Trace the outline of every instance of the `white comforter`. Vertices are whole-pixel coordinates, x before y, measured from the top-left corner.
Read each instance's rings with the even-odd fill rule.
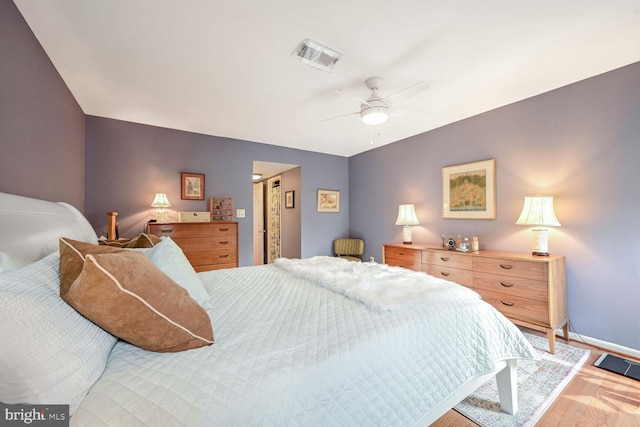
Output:
[[[392,310],[373,309],[362,302],[310,280],[300,279],[273,265],[206,272],[200,275],[211,298],[213,308],[210,312],[216,340],[215,345],[179,353],[152,353],[119,341],[112,351],[105,371],[72,417],[71,425],[101,426],[168,425],[201,426],[411,426],[439,402],[471,377],[491,371],[497,360],[534,357],[533,350],[517,328],[470,290],[449,282],[423,275],[434,289],[411,301],[394,305]],[[374,274],[385,275],[375,267],[368,269]]]

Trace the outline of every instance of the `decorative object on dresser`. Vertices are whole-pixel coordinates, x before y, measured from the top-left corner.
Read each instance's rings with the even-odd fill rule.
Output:
[[[234,222],[211,222],[207,223],[169,223],[165,224],[147,223],[147,233],[159,236],[169,236],[180,247],[191,264],[197,272],[236,267],[238,266],[238,224]]]
[[[211,221],[222,221],[229,222],[233,221],[233,198],[218,198],[210,197],[210,209]]]
[[[495,159],[444,167],[442,169],[443,218],[460,219],[496,219],[496,191],[495,168]]]
[[[539,257],[524,253],[488,250],[483,250],[476,252],[452,252],[434,245],[415,244],[409,247],[401,243],[389,243],[383,245],[383,263],[403,267],[455,282],[473,289],[514,323],[523,326],[546,333],[551,354],[555,352],[556,330],[563,328],[564,338],[568,337],[569,330],[566,285],[565,256],[552,255],[547,257]]]
[[[107,230],[107,239],[109,240],[113,240],[118,239],[118,231],[116,218],[118,214],[118,212],[107,212],[106,214],[108,219]]]
[[[532,254],[538,256],[548,256],[548,240],[547,229],[543,226],[561,226],[555,214],[553,203],[553,197],[549,196],[526,196],[521,214],[516,223],[519,225],[532,225],[536,227],[532,230],[533,236],[533,249]]]
[[[395,225],[403,225],[403,244],[412,244],[412,237],[411,226],[419,224],[415,211],[413,204],[400,204],[399,207],[398,214]]]
[[[171,205],[165,193],[157,193],[151,205],[153,207],[158,208],[155,210],[154,217],[157,222],[164,223],[169,222],[169,213],[166,208],[170,207]]]
[[[211,216],[210,212],[179,212],[178,218],[180,223],[187,222],[211,222]]]
[[[186,200],[204,200],[205,188],[205,175],[201,174],[182,172],[181,175],[181,199]]]

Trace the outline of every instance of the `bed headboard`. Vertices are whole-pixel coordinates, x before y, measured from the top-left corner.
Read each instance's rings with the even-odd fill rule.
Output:
[[[58,238],[64,236],[73,239],[88,242],[97,242],[97,235],[88,221],[77,209],[67,203],[46,201],[4,193],[0,193],[0,256],[11,257],[19,265],[23,265],[39,259],[58,250]]]

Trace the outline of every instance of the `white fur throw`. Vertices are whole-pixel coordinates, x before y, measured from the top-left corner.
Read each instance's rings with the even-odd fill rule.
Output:
[[[295,277],[306,280],[360,302],[369,308],[378,311],[388,311],[410,302],[427,297],[435,292],[450,292],[461,293],[467,296],[475,294],[479,299],[478,294],[460,285],[419,272],[412,271],[401,267],[393,267],[383,264],[363,262],[354,262],[335,257],[317,256],[306,259],[295,259],[279,258],[275,261],[274,265],[289,273]]]

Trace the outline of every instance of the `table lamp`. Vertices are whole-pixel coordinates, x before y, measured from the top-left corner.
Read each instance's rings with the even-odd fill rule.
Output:
[[[533,230],[533,249],[532,254],[536,256],[548,256],[548,238],[546,226],[561,226],[555,214],[553,204],[553,197],[549,196],[526,196],[521,214],[516,223],[519,225],[532,225],[536,227]]]
[[[155,216],[156,221],[160,223],[164,223],[168,222],[169,218],[169,213],[166,208],[172,206],[169,202],[165,193],[157,193],[151,205],[152,207],[156,207]]]
[[[411,226],[419,224],[415,211],[413,204],[403,204],[399,205],[398,216],[395,225],[403,225],[403,244],[412,244],[411,230]]]

